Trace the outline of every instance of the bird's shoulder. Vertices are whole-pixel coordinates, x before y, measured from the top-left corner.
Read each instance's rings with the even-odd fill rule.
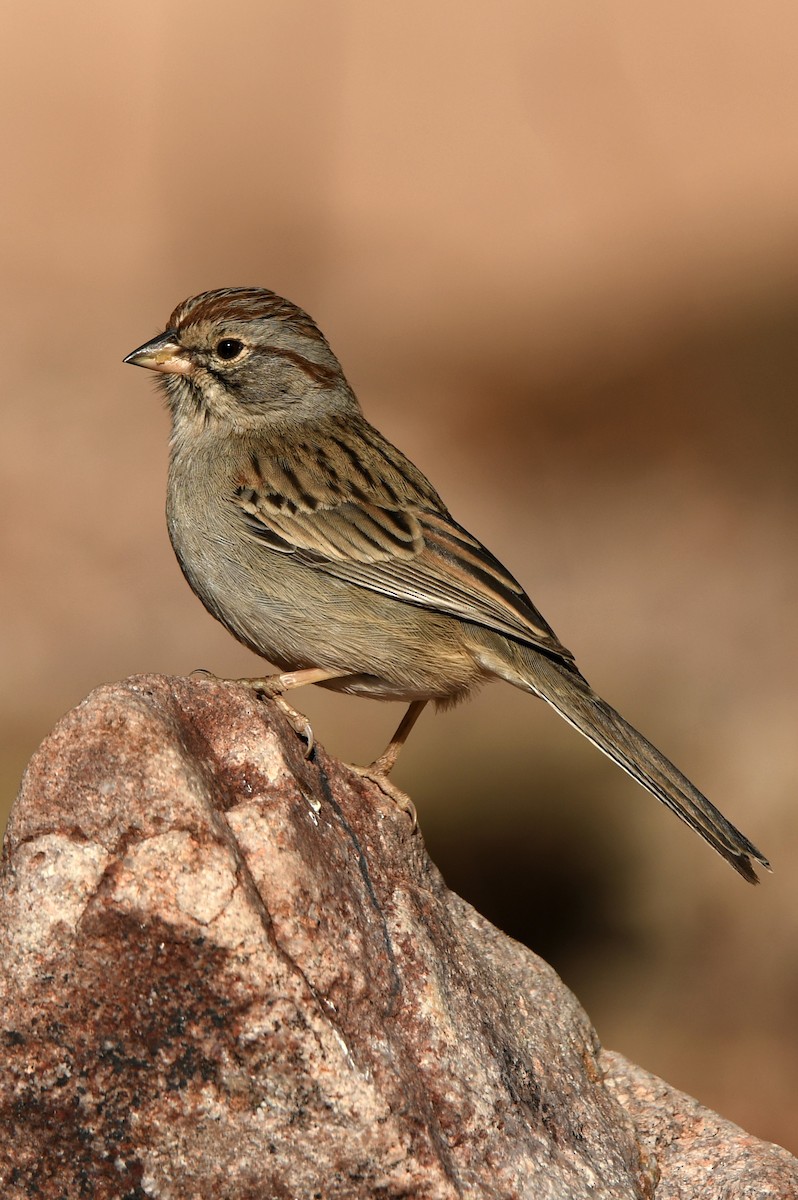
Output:
[[[246,445],[237,482],[257,488],[266,495],[274,493],[312,511],[353,501],[386,506],[429,509],[445,513],[446,507],[431,483],[411,461],[361,415],[353,414],[344,419],[327,420],[316,425],[305,422],[293,427],[277,429],[261,440],[252,440]]]

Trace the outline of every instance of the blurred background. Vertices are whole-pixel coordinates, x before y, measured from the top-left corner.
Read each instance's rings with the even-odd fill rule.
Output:
[[[2,797],[8,811],[26,761],[59,716],[98,684],[141,672],[255,674],[262,667],[201,609],[176,567],[163,521],[168,425],[148,375],[121,365],[124,354],[161,329],[178,300],[211,286],[264,284],[307,308],[327,334],[370,418],[431,476],[455,515],[514,570],[597,689],[667,752],[770,857],[776,871],[757,891],[541,704],[498,684],[449,714],[424,713],[395,774],[415,799],[424,836],[447,881],[499,925],[546,957],[581,998],[604,1042],[759,1135],[798,1150],[798,867],[796,337],[798,310],[798,10],[792,2],[530,3],[227,0],[138,0],[135,9],[88,0],[77,6],[35,1],[6,10],[0,79],[5,170],[0,330],[5,397],[2,448]],[[382,748],[402,709],[307,690],[298,698],[326,747],[352,761],[368,761]]]

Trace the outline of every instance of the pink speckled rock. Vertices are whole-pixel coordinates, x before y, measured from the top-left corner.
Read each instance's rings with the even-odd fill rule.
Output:
[[[200,1200],[509,1197],[560,1200],[642,1197],[738,1198],[798,1195],[797,1163],[785,1152],[757,1142],[618,1057],[602,1054],[587,1017],[548,965],[492,927],[445,886],[406,817],[379,791],[317,748],[310,760],[278,710],[235,687],[212,681],[151,676],[99,689],[60,722],[29,765],[7,833],[3,881],[0,998],[0,1182],[3,1197]]]

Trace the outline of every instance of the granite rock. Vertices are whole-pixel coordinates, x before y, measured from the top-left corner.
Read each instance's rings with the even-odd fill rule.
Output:
[[[757,1141],[618,1056],[603,1052],[585,1012],[549,966],[496,929],[446,887],[406,814],[378,789],[316,746],[310,755],[279,709],[239,687],[211,680],[147,676],[100,688],[63,719],[31,760],[7,830],[0,902],[0,1189],[4,1197],[191,1200],[518,1197],[546,1200],[798,1197],[798,1164],[786,1151]]]

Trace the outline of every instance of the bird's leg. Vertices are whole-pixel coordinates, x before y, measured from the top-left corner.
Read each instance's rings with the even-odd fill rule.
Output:
[[[368,769],[376,775],[387,776],[394,767],[400,751],[413,727],[427,704],[427,700],[417,700],[410,704],[399,725],[383,753],[369,765]]]
[[[260,678],[244,678],[230,681],[254,690],[258,695],[264,698],[278,698],[286,691],[304,686],[321,682],[342,676],[343,672],[321,668],[307,668],[294,671],[278,673]]]
[[[373,782],[404,811],[410,816],[413,830],[417,827],[417,813],[412,800],[400,789],[389,780],[388,776],[395,764],[400,751],[426,704],[427,700],[418,700],[411,703],[388,745],[381,755],[366,767],[353,767],[357,773]]]

